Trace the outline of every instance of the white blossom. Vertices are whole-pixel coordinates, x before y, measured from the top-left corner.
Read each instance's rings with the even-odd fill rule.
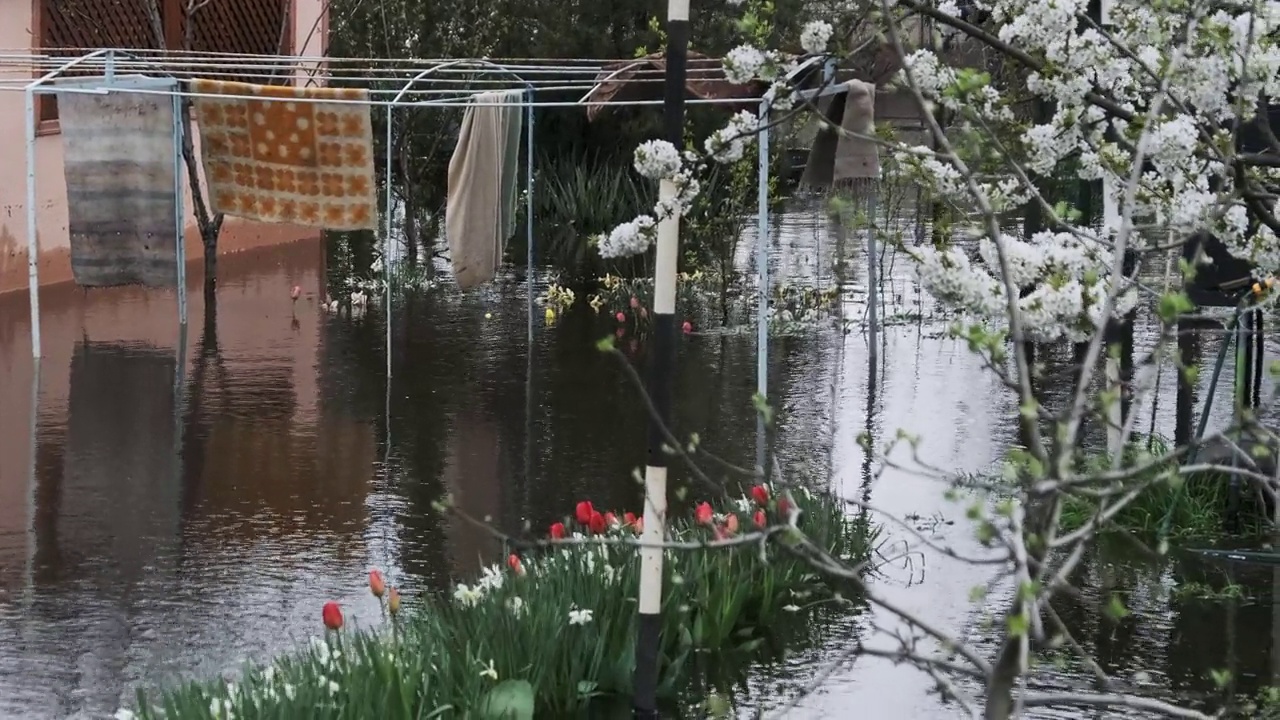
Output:
[[[602,236],[597,239],[599,255],[607,259],[632,256],[645,252],[656,238],[656,222],[652,216],[642,215],[631,221],[618,226],[606,236]]]
[[[752,46],[743,45],[730,50],[723,59],[723,67],[725,76],[728,81],[735,84],[745,84],[750,82],[760,73],[768,59],[764,52]]]
[[[647,178],[654,179],[664,179],[673,177],[681,171],[682,161],[680,153],[671,143],[664,140],[650,140],[637,147],[634,154],[634,166],[638,173]]]
[[[833,32],[831,24],[821,20],[815,20],[806,24],[801,33],[800,40],[802,48],[808,53],[820,54],[825,52]]]
[[[593,611],[589,609],[580,609],[576,607],[571,608],[568,614],[568,621],[570,625],[584,625],[593,621]]]

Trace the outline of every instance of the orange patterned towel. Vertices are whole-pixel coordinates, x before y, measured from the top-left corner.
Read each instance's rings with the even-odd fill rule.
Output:
[[[195,108],[202,139],[203,164],[213,211],[264,222],[287,223],[338,230],[376,229],[377,207],[369,104],[323,102],[337,100],[368,102],[368,91],[354,88],[271,86],[199,79],[191,82],[191,90],[196,94],[244,96],[222,98],[196,97]]]

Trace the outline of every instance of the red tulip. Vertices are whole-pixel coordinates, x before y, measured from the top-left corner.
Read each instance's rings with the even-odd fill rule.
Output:
[[[756,485],[752,487],[750,492],[752,497],[759,506],[767,506],[770,498],[768,489],[762,485]]]
[[[767,519],[764,510],[757,510],[754,514],[753,519],[756,525],[761,528],[767,527]]]
[[[711,506],[706,501],[696,506],[695,511],[695,521],[699,524],[711,524],[713,517],[713,512]]]
[[[632,309],[636,309],[640,307],[640,302],[636,296],[632,296],[630,299],[630,306]]]
[[[600,534],[605,532],[607,526],[604,516],[597,511],[593,511],[587,524],[591,532],[595,534]]]
[[[634,526],[638,517],[634,513],[630,512],[624,512],[624,523],[628,526]]]
[[[626,316],[622,311],[618,311],[615,316],[617,322],[622,323],[626,321]]]
[[[325,626],[330,630],[339,630],[343,624],[343,616],[340,607],[336,602],[331,601],[325,603],[322,609],[322,618]]]
[[[638,535],[643,533],[644,527],[644,519],[641,515],[641,517],[637,517],[633,525],[635,533]]]
[[[789,517],[791,509],[791,504],[786,496],[781,496],[777,502],[777,508],[780,515],[785,518]]]
[[[392,616],[397,614],[400,608],[401,600],[399,592],[394,586],[389,589],[388,600],[388,610]]]
[[[590,501],[580,501],[576,507],[576,518],[579,524],[586,525],[590,522],[594,509]]]
[[[555,522],[550,527],[550,538],[558,540],[566,537],[566,528],[562,522]]]
[[[385,580],[381,572],[377,569],[371,569],[369,572],[369,586],[372,593],[375,597],[382,597],[386,588]]]
[[[739,521],[736,514],[731,514],[726,518],[725,529],[729,535],[735,535],[739,530]]]
[[[607,527],[611,528],[616,527],[619,523],[616,515],[612,512],[606,512],[604,515],[604,521]]]
[[[514,554],[508,556],[507,564],[514,573],[519,576],[523,576],[527,573],[518,555]]]
[[[684,334],[688,335],[692,333],[693,329],[692,323],[689,321],[685,321],[682,325],[682,330]]]

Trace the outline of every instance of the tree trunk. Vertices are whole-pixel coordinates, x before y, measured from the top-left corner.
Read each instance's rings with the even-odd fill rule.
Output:
[[[404,223],[403,230],[405,238],[406,260],[411,267],[416,266],[418,258],[419,236],[419,230],[417,220],[418,216],[414,194],[414,184],[411,179],[410,149],[409,134],[406,128],[399,139],[398,144],[398,159],[402,181],[402,189],[401,193],[404,203]],[[384,258],[384,272],[388,271],[391,258]]]

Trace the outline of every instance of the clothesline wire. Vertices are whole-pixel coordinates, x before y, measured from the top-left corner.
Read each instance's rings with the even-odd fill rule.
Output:
[[[522,86],[509,84],[505,86],[488,87],[481,89],[433,89],[429,88],[413,89],[404,92],[404,96],[415,96],[438,97],[445,99],[467,100],[480,92],[500,92],[506,90],[527,90]],[[539,86],[535,89],[541,93],[564,92],[585,93],[597,86],[591,84],[561,85]],[[23,90],[30,83],[29,79],[12,79],[0,78],[0,90]],[[400,94],[400,88],[386,89],[373,88],[365,90],[371,95],[394,96]],[[129,87],[111,88],[106,86],[104,80],[104,87],[79,91],[97,94],[108,91],[133,92]],[[42,86],[41,94],[52,94],[61,91],[55,91],[60,85],[56,82]],[[68,76],[67,79],[77,79],[77,76]],[[240,97],[236,95],[228,95],[224,97]],[[751,98],[742,102],[752,102]],[[393,103],[399,106],[406,103]],[[318,100],[322,102],[331,102],[328,100]],[[599,104],[617,104],[615,103],[595,103]]]
[[[410,79],[421,69],[415,68],[395,68],[335,69],[301,61],[284,66],[249,63],[207,63],[167,62],[119,58],[109,61],[103,57],[94,57],[77,64],[75,68],[99,68],[110,66],[123,69],[136,67],[149,68],[162,68],[170,72],[231,75],[255,74],[277,77],[278,71],[311,74],[331,79],[347,79],[367,81]],[[613,79],[623,82],[635,77],[662,79],[665,73],[663,69],[636,64],[620,68],[504,66],[499,69],[468,66],[439,66],[438,71],[443,74],[463,74],[485,77],[513,72],[519,74],[557,76],[531,82],[549,82],[562,81],[564,77],[594,77],[607,74],[617,74]],[[14,58],[0,55],[0,69],[15,72],[42,70],[57,70],[73,58]],[[690,77],[724,78],[721,65],[686,69]]]
[[[422,58],[352,57],[317,55],[262,54],[185,50],[159,50],[140,48],[119,48],[136,57],[225,59],[271,61],[285,63],[306,62],[330,64],[369,63],[371,67],[382,67],[393,64],[406,65],[420,69],[437,65],[456,62],[459,58]],[[554,67],[579,67],[583,65],[591,65],[597,68],[607,65],[645,62],[645,58],[605,58],[492,57],[483,59],[497,67],[513,66]],[[61,47],[56,49],[57,55],[52,55],[49,51],[32,53],[29,48],[0,48],[0,56],[40,58],[51,58],[64,57],[70,59],[98,51],[104,48],[87,48]],[[697,63],[699,58],[691,58],[691,63]],[[708,56],[707,61],[716,60]]]
[[[665,71],[640,58],[584,61],[576,60],[537,60],[489,61],[490,65],[456,66],[457,59],[398,59],[338,58],[323,56],[259,56],[235,54],[217,55],[162,55],[123,49],[127,56],[115,56],[112,62],[223,70],[232,69],[278,70],[323,69],[327,72],[339,71],[359,78],[371,73],[411,75],[419,70],[436,68],[441,72],[464,73],[486,75],[512,72],[542,74],[595,74],[627,67],[629,72],[662,75]],[[0,48],[0,63],[56,68],[80,56],[60,50],[59,54],[11,52]],[[721,73],[722,64],[717,58],[690,61],[687,72],[695,74]],[[86,64],[107,65],[107,56],[101,55],[84,60]]]
[[[519,84],[508,78],[465,78],[433,76],[422,81],[444,85],[524,87],[531,86],[541,89],[587,90],[602,83],[592,80],[565,78],[552,78],[532,79]],[[357,76],[345,77],[326,74],[314,76],[333,86],[367,88],[371,93],[394,94],[413,77],[370,78]],[[206,78],[239,81],[277,81],[290,78],[276,73],[256,73],[213,71],[180,72],[176,73],[184,79]],[[664,82],[662,75],[646,75],[642,77],[622,76],[606,81],[611,85],[642,85],[653,86]],[[0,81],[31,82],[26,68],[18,69],[7,67],[0,60]],[[123,65],[110,65],[115,74],[142,74],[161,69],[156,66],[135,64]],[[108,66],[96,64],[76,65],[76,70],[62,76],[67,78],[84,76],[84,70],[102,71]],[[57,66],[37,69],[42,72],[56,70]],[[173,68],[164,68],[166,76],[174,74]]]
[[[160,90],[127,86],[111,87],[104,84],[75,87],[66,85],[51,84],[35,87],[34,91],[40,95],[82,94],[101,95],[116,92],[136,94],[226,100],[240,99],[275,100],[288,102],[409,108],[416,107],[507,107],[514,103],[478,101],[472,100],[478,93],[471,93],[465,98],[452,98],[444,100],[390,101],[370,99],[354,99],[323,97],[270,97],[249,93],[203,93],[184,90]],[[617,107],[661,105],[665,100],[556,101],[525,100],[515,104],[524,107],[544,108],[605,106]],[[724,98],[720,99],[687,99],[685,104],[704,105],[747,105],[760,102],[758,98]],[[0,86],[0,90],[26,90],[27,86]],[[526,93],[526,89],[513,88],[507,91]]]

